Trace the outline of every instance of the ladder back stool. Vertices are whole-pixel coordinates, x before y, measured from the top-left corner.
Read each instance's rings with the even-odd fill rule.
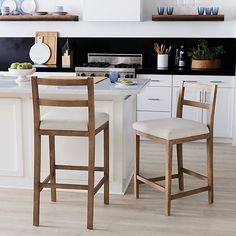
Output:
[[[33,211],[33,226],[39,226],[40,204],[40,192],[45,188],[51,188],[51,200],[55,202],[56,200],[56,188],[67,189],[80,189],[88,191],[87,212],[87,229],[93,229],[94,201],[94,196],[100,188],[104,185],[104,204],[109,204],[109,118],[108,114],[101,112],[95,112],[94,95],[94,83],[93,78],[82,79],[56,78],[42,78],[32,77],[32,91],[33,101],[34,123],[34,188]],[[55,159],[55,136],[71,136],[88,137],[88,165],[84,166],[61,165],[57,165]],[[40,95],[40,90],[41,86],[85,86],[87,89],[87,99],[78,99],[70,100],[62,99],[42,98]],[[56,170],[69,170],[88,171],[88,185],[76,184],[69,184],[57,183],[56,178]],[[50,174],[41,182],[41,136],[44,135],[49,137],[50,167]],[[104,134],[104,167],[99,167],[95,166],[95,136],[102,131]],[[42,106],[74,108],[68,112],[56,110],[51,110],[43,115],[41,116],[40,111]],[[104,173],[104,175],[95,187],[94,184],[94,176],[96,170]],[[82,110],[86,107],[86,111]]]
[[[139,185],[144,183],[165,193],[165,213],[169,216],[171,212],[171,200],[180,198],[206,191],[208,191],[208,202],[212,204],[214,200],[213,189],[213,139],[214,117],[217,89],[217,85],[210,85],[187,82],[184,81],[180,88],[176,118],[170,118],[136,122],[132,125],[135,131],[136,149],[134,164],[135,162],[134,173],[134,193],[136,198],[139,198]],[[140,136],[147,138],[165,145],[166,149],[165,168],[165,176],[150,178],[146,178],[140,174]],[[183,162],[182,143],[206,139],[207,147],[207,176],[192,171],[183,167]],[[208,122],[205,124],[199,122],[186,119],[183,119],[183,106],[189,106],[208,110]],[[209,93],[209,102],[205,103],[198,101],[192,101],[185,98],[185,90],[189,89],[193,89]],[[207,183],[205,186],[187,191],[184,191],[184,182],[183,173],[187,174],[202,180]],[[173,145],[177,145],[177,156],[178,174],[172,174],[172,163]],[[171,192],[172,178],[178,178],[180,192],[173,194]],[[165,186],[155,183],[162,180],[165,180]]]

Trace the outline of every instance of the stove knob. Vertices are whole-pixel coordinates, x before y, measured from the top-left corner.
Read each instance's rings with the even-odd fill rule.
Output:
[[[125,78],[129,78],[129,75],[127,74],[126,73]]]
[[[134,77],[131,73],[130,78],[134,78]]]
[[[85,73],[81,73],[80,77],[81,76],[86,76],[86,74]]]
[[[91,73],[90,76],[93,77],[96,75],[93,73]]]

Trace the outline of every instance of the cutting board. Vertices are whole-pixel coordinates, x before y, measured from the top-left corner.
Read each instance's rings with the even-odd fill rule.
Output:
[[[50,48],[51,54],[49,59],[45,64],[53,65],[57,64],[57,44],[58,32],[36,32],[35,39],[36,44],[37,42],[37,38],[38,36],[42,36],[43,38],[43,43],[45,43]]]
[[[50,76],[47,78],[54,79],[86,79],[89,77],[83,76]],[[94,81],[94,84],[96,84],[108,78],[106,77],[93,77]]]

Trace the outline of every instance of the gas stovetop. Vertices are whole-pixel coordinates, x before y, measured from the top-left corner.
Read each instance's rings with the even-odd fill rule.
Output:
[[[108,77],[109,76],[109,72],[113,71],[117,71],[119,75],[119,77],[131,78],[135,78],[135,69],[143,67],[142,66],[142,54],[113,54],[89,53],[88,56],[88,62],[84,63],[80,66],[75,68],[76,75],[79,76],[104,76]]]

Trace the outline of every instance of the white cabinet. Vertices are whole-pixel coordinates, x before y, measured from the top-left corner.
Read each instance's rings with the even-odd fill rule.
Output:
[[[173,99],[172,104],[173,102],[172,116],[175,116],[176,113],[178,89],[181,84],[183,80],[188,81],[201,83],[212,84],[217,84],[218,86],[215,115],[214,136],[221,138],[232,138],[233,122],[234,100],[234,76],[201,76],[173,75]],[[199,108],[186,107],[188,108],[184,108],[183,117],[185,118],[194,120],[206,123],[207,121],[207,111]],[[186,98],[198,101],[206,102],[208,98],[207,94],[204,92],[189,91],[191,92],[186,93]]]
[[[120,1],[114,0],[84,0],[83,3],[83,20],[86,21],[138,21],[142,20],[143,2],[143,0],[118,0]]]
[[[23,159],[22,126],[21,99],[10,99],[0,98],[0,139],[1,146],[0,151],[0,176],[23,176]]]
[[[171,111],[172,89],[172,75],[137,75],[137,78],[141,79],[150,79],[151,81],[147,87],[143,89],[137,97],[137,120],[139,121],[143,120],[158,119],[171,117]]]

